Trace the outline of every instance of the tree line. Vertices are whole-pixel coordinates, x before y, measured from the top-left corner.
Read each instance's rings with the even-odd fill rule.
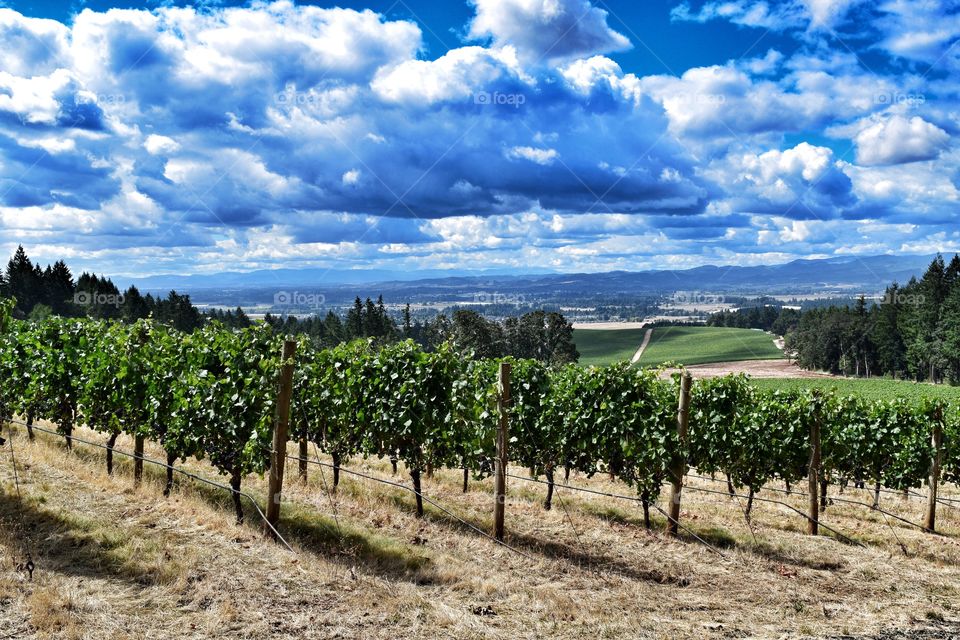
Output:
[[[343,315],[331,310],[324,316],[297,317],[266,314],[262,321],[279,333],[308,336],[317,346],[331,347],[358,339],[371,339],[376,345],[386,345],[410,339],[430,352],[449,342],[462,353],[472,353],[485,358],[513,356],[554,364],[577,362],[579,355],[574,344],[572,326],[561,313],[550,311],[533,311],[501,321],[489,320],[473,310],[459,309],[450,315],[440,314],[428,321],[412,320],[409,303],[395,319],[381,298],[361,300],[359,296]],[[190,296],[171,291],[166,298],[143,295],[134,285],[122,292],[108,277],[85,273],[75,280],[63,259],[45,268],[33,263],[20,245],[0,277],[0,297],[15,299],[13,317],[40,321],[50,316],[115,320],[130,324],[148,318],[188,334],[214,321],[232,329],[246,329],[257,323],[241,308],[226,310],[214,309],[202,312],[192,304]]]
[[[715,313],[708,320],[709,325],[764,329],[785,336],[785,346],[801,367],[852,376],[872,377],[877,376],[941,383],[960,384],[960,255],[955,255],[948,264],[939,254],[920,278],[913,277],[904,285],[890,283],[879,302],[870,302],[862,295],[852,304],[813,307],[802,311],[772,306],[757,307]]]
[[[787,335],[786,346],[796,352],[798,361],[802,366],[857,376],[886,376],[920,381],[960,383],[960,256],[956,255],[948,264],[939,254],[919,280],[915,276],[904,286],[894,283],[887,287],[881,302],[868,305],[862,295],[854,305],[814,310],[804,313],[796,329]]]

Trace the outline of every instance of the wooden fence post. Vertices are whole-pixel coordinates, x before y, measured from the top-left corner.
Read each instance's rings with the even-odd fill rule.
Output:
[[[306,434],[306,428],[304,428],[304,433],[301,434],[299,440],[299,479],[305,484],[308,482],[308,442]]]
[[[819,496],[821,473],[821,437],[822,405],[820,391],[814,391],[814,417],[810,425],[810,456],[808,470],[808,535],[818,536],[819,528],[820,503]]]
[[[933,428],[932,440],[933,454],[930,466],[928,501],[924,524],[926,531],[933,534],[936,530],[936,511],[943,453],[943,420],[942,409],[938,407]]]
[[[510,395],[510,380],[511,366],[509,362],[501,362],[499,368],[499,392],[498,403],[499,417],[496,441],[495,476],[495,494],[494,535],[497,540],[503,541],[504,535],[505,501],[506,483],[506,469],[508,461],[508,453],[507,448],[508,442]]]
[[[293,360],[296,349],[296,342],[289,339],[284,342],[282,352],[282,363],[270,463],[268,499],[266,517],[268,523],[273,529],[267,526],[267,533],[273,537],[277,535],[273,532],[279,520],[284,470],[288,441],[290,406],[292,394],[292,383],[294,368]]]
[[[670,469],[671,483],[671,496],[669,508],[669,519],[667,524],[669,534],[674,536],[678,535],[681,500],[681,495],[683,484],[683,479],[686,472],[686,459],[682,452],[687,440],[692,379],[689,372],[684,371],[680,380],[680,393],[677,418],[677,430],[680,449],[674,456]]]
[[[139,486],[142,482],[144,459],[144,451],[145,437],[139,433],[135,435],[134,454],[134,480],[135,486]]]

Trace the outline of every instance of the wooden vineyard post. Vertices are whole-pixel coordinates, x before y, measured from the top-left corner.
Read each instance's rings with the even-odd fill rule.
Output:
[[[276,536],[275,529],[279,520],[285,460],[286,458],[289,427],[290,404],[292,395],[293,363],[296,347],[296,342],[288,339],[284,342],[282,352],[282,363],[270,462],[269,485],[266,518],[269,524],[267,533],[272,537]]]
[[[674,456],[671,466],[670,474],[671,478],[671,498],[669,508],[668,532],[675,537],[679,532],[679,521],[683,478],[686,472],[686,461],[683,451],[686,445],[688,428],[692,378],[689,372],[683,371],[680,382],[680,393],[677,418],[677,427],[679,450]]]
[[[936,532],[936,511],[943,453],[943,423],[942,408],[938,408],[936,413],[933,427],[932,442],[933,453],[930,466],[928,501],[924,523],[924,527],[927,532],[932,533]]]
[[[808,469],[808,534],[815,536],[819,534],[819,512],[820,504],[819,495],[821,472],[821,439],[822,405],[820,392],[814,391],[814,417],[810,424],[810,457]]]
[[[135,435],[134,454],[134,480],[135,486],[139,486],[142,482],[143,470],[145,437],[140,434]]]
[[[305,484],[308,482],[308,440],[304,428],[304,433],[301,434],[299,440],[299,479]]]
[[[495,494],[494,535],[497,540],[503,541],[504,535],[505,501],[506,483],[506,470],[508,459],[508,453],[507,449],[508,441],[510,394],[510,378],[511,366],[509,362],[501,362],[499,368],[499,390],[498,407],[499,417],[496,440],[495,477]]]

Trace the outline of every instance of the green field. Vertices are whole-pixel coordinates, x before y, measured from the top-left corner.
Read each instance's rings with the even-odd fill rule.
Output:
[[[782,353],[774,344],[772,335],[758,330],[716,327],[678,327],[655,327],[650,342],[639,361],[641,366],[653,366],[668,362],[674,362],[689,365],[748,360],[766,360],[783,358]]]
[[[575,329],[573,335],[576,346],[581,355],[579,363],[585,366],[594,365],[605,365],[621,360],[630,361],[642,342],[646,329]]]
[[[952,403],[960,403],[960,387],[909,382],[878,378],[864,379],[831,379],[827,378],[815,379],[787,378],[785,379],[752,379],[752,384],[761,389],[782,389],[786,390],[809,389],[832,389],[843,395],[855,394],[871,400],[903,397],[913,400],[918,400],[925,397],[946,399]]]

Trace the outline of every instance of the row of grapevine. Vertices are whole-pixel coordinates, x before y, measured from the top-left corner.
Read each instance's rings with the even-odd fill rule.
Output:
[[[824,482],[872,482],[895,490],[920,486],[928,479],[933,425],[944,428],[944,479],[960,481],[960,436],[956,409],[936,400],[913,404],[903,400],[870,403],[855,397],[757,390],[741,375],[697,381],[693,389],[688,437],[682,442],[677,433],[677,380],[622,364],[605,367],[547,367],[535,361],[511,360],[510,460],[548,479],[547,509],[557,469],[611,474],[635,488],[645,505],[656,499],[678,455],[702,473],[724,473],[733,485],[747,487],[751,497],[773,478],[792,483],[806,476],[811,420],[821,424]],[[239,491],[243,477],[269,468],[282,338],[263,325],[233,331],[214,324],[187,335],[144,319],[132,325],[54,318],[31,324],[10,319],[8,307],[0,306],[0,414],[53,421],[69,443],[74,424],[83,424],[105,434],[111,447],[120,433],[153,439],[166,449],[169,464],[192,457],[207,459]],[[427,353],[410,341],[379,347],[363,340],[328,349],[315,349],[305,337],[299,340],[293,386],[290,433],[333,457],[336,467],[355,457],[378,457],[404,462],[418,491],[422,472],[438,468],[457,468],[480,477],[492,473],[497,419],[497,361],[468,359],[446,347]],[[234,494],[237,517],[243,519],[238,494]]]

